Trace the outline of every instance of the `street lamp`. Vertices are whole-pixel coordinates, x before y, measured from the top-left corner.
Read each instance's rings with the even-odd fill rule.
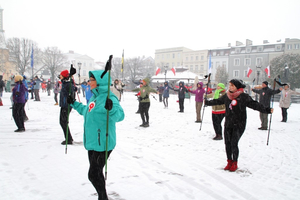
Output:
[[[168,66],[164,66],[165,70],[165,75],[164,73],[165,77],[165,83],[166,81],[166,76],[168,68]]]
[[[80,81],[80,70],[81,70],[81,65],[83,64],[81,62],[78,62],[78,69],[79,69],[78,77],[79,77],[79,85],[81,85],[81,81]],[[79,90],[78,93],[80,93],[80,89]],[[81,88],[79,87],[79,88]]]

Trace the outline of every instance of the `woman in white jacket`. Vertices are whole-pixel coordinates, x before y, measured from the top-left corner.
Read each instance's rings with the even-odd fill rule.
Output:
[[[289,85],[287,84],[283,84],[284,88],[280,88],[281,92],[281,97],[279,103],[279,107],[281,108],[282,112],[282,121],[280,122],[286,122],[287,120],[287,110],[290,106],[291,102],[291,95],[300,95],[300,93],[291,90]]]

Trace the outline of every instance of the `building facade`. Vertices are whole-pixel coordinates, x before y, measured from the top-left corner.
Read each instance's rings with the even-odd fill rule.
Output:
[[[203,77],[207,74],[207,66],[208,50],[199,50],[195,51],[186,51],[182,53],[183,57],[183,62],[182,66],[186,68],[190,71]]]

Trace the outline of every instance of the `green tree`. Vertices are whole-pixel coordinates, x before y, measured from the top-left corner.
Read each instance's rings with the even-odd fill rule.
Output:
[[[284,82],[289,83],[292,89],[296,88],[300,88],[300,54],[283,54],[283,55],[276,57],[270,61],[271,68],[270,66],[271,77],[278,77],[278,74],[281,78],[281,81]]]

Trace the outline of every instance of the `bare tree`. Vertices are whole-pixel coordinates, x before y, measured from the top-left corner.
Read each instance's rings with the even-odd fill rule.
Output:
[[[51,79],[53,83],[54,81],[55,75],[59,73],[67,63],[67,59],[57,47],[47,47],[44,51],[42,56],[42,60],[41,61],[43,65],[43,68],[49,70],[51,75]]]
[[[31,60],[32,48],[34,48],[34,46],[37,50],[37,44],[31,40],[23,38],[19,39],[20,38],[11,38],[7,40],[7,46],[9,50],[10,54],[10,59],[12,59],[16,64],[16,70],[18,73],[23,75],[25,72],[26,71],[30,71],[31,64]],[[38,58],[34,61],[38,62]]]
[[[215,78],[216,82],[221,83],[227,84],[226,83],[228,82],[228,78],[229,76],[227,72],[227,70],[225,66],[219,66],[216,71]]]
[[[121,68],[122,62],[122,58],[113,58],[113,66],[111,71],[111,75],[112,79],[116,79],[117,78],[122,80],[122,75]]]

